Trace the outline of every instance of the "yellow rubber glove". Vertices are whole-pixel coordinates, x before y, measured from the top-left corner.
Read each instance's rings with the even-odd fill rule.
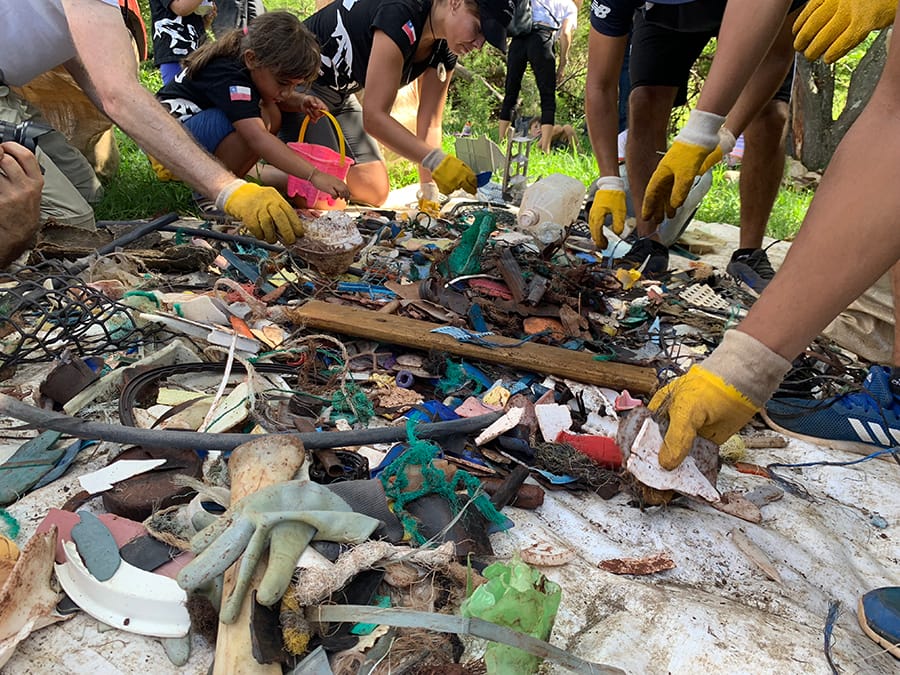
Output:
[[[795,50],[802,52],[808,60],[814,60],[824,55],[825,62],[831,64],[838,60],[863,41],[869,32],[889,26],[894,20],[898,5],[898,0],[810,0],[794,23],[793,28]]]
[[[460,188],[471,194],[476,194],[477,186],[475,174],[469,166],[454,156],[448,155],[439,149],[434,149],[423,158],[422,165],[431,172],[433,180],[437,185],[441,193],[449,194]]]
[[[589,225],[593,241],[597,246],[606,245],[606,239],[602,232],[606,218],[610,216],[612,220],[611,228],[616,235],[623,233],[626,216],[626,198],[623,179],[617,176],[604,176],[597,181],[597,189],[594,195],[593,202],[589,215]]]
[[[670,471],[680,465],[690,452],[695,439],[698,435],[720,444],[739,431],[748,422],[775,390],[790,367],[791,363],[748,334],[735,330],[729,330],[721,344],[702,365],[694,365],[687,374],[674,380],[658,391],[649,404],[650,409],[668,417],[669,425],[659,456],[660,465]]]
[[[658,223],[666,216],[673,217],[676,209],[684,203],[696,177],[707,159],[719,144],[719,131],[725,119],[721,116],[701,110],[693,110],[690,115],[688,122],[682,129],[652,175],[645,192],[642,215],[645,220]]]
[[[238,179],[221,191],[216,200],[216,206],[242,222],[252,235],[273,244],[277,238],[287,245],[294,243],[296,238],[303,235],[304,229],[302,222],[296,212],[280,193],[274,187],[265,187]]]
[[[719,143],[713,151],[706,159],[701,167],[698,175],[703,175],[717,164],[724,159],[724,156],[732,152],[736,143],[735,135],[723,125],[719,131]]]
[[[178,181],[178,178],[169,170],[151,155],[146,155],[158,180],[162,182],[167,182]]]

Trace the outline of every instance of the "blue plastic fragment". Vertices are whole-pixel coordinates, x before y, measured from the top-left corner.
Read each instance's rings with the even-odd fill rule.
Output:
[[[87,511],[77,511],[80,521],[71,529],[71,536],[88,571],[99,581],[107,581],[115,574],[121,563],[121,559],[117,545],[111,532],[94,514]]]
[[[476,381],[486,389],[490,389],[494,381],[487,377],[484,373],[474,366],[466,362],[461,362],[461,366],[468,376]]]
[[[875,513],[870,517],[870,523],[875,527],[879,529],[886,529],[889,525],[888,521],[883,517],[879,514]]]
[[[478,303],[473,303],[469,309],[468,316],[470,325],[475,332],[488,333],[488,327],[482,312],[481,307]]]
[[[561,347],[570,350],[577,351],[581,350],[584,344],[584,340],[576,338],[574,338],[567,341],[561,345]]]
[[[460,417],[453,409],[436,400],[430,400],[422,403],[406,412],[403,416],[417,423],[428,423],[438,421],[449,421]],[[430,415],[426,415],[421,409],[424,408]]]
[[[371,284],[363,282],[339,282],[337,286],[337,291],[341,293],[358,293],[367,294],[372,297],[380,296],[383,297],[396,297],[396,293],[385,287],[380,285]]]
[[[64,475],[66,471],[75,459],[80,451],[86,448],[99,443],[99,441],[93,440],[77,440],[66,448],[65,452],[57,462],[53,469],[46,473],[33,487],[35,490],[43,487],[54,481]]]

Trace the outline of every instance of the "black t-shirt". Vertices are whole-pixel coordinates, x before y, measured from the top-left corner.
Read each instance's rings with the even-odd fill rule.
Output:
[[[203,17],[195,13],[184,16],[179,16],[169,8],[172,0],[150,0],[152,23],[154,65],[158,66],[165,63],[178,62],[194,51],[202,44],[206,37]]]
[[[168,84],[163,86],[156,95],[170,113],[182,121],[205,109],[214,108],[221,109],[231,122],[247,118],[260,117],[260,96],[252,81],[249,70],[240,59],[222,57],[213,60],[193,79],[187,77],[186,71],[182,71]]]
[[[431,55],[422,61],[413,62],[414,56],[423,32],[428,30],[426,26],[431,6],[431,0],[337,0],[306,19],[305,24],[316,36],[321,48],[321,65],[319,75],[315,83],[317,87],[331,89],[344,97],[364,87],[375,30],[381,30],[397,44],[403,56],[404,62],[401,83],[405,84],[412,81],[428,69],[442,63],[448,71],[456,65],[456,57],[449,49],[444,39],[436,41]]]

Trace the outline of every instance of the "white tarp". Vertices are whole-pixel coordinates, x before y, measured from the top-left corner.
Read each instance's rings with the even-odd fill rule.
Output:
[[[590,494],[548,493],[544,505],[534,512],[507,509],[517,527],[491,538],[500,559],[536,543],[551,542],[573,549],[577,555],[568,565],[543,571],[563,588],[563,599],[551,642],[589,660],[617,666],[632,674],[703,673],[830,673],[823,651],[825,621],[830,601],[840,601],[842,609],[834,631],[833,659],[843,673],[898,673],[900,664],[862,634],[855,617],[857,599],[867,590],[884,585],[900,585],[900,464],[876,459],[850,467],[828,467],[781,471],[804,486],[815,499],[814,503],[789,494],[762,509],[763,523],[754,526],[695,501],[642,511],[630,505],[627,493],[606,502]],[[192,658],[183,669],[171,665],[157,640],[115,631],[101,632],[94,620],[81,613],[72,620],[43,629],[24,641],[3,672],[15,675],[38,673],[206,673],[213,654],[202,639],[194,637]],[[76,475],[69,475],[8,508],[23,525],[19,542],[26,542],[49,507],[59,506],[78,489]],[[786,449],[747,451],[753,463],[853,460],[860,457],[793,440]],[[662,552],[671,556],[677,568],[646,577],[615,576],[597,567],[605,559],[652,555]],[[736,547],[728,533],[739,527],[779,571],[783,584],[772,581]],[[719,489],[746,491],[769,483],[768,478],[739,474],[727,465],[720,474]],[[104,466],[105,452],[76,467],[75,474]],[[708,226],[715,235],[736,240],[736,228]],[[717,266],[723,268],[730,250],[719,252]],[[887,522],[887,528],[876,527],[877,514]],[[549,665],[548,672],[565,672]]]

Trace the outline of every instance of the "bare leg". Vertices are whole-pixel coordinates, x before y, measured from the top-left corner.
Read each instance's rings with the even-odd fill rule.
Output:
[[[387,200],[390,190],[390,184],[386,164],[382,162],[369,162],[353,165],[349,170],[345,181],[350,189],[352,200],[358,202],[375,206],[380,206]]]
[[[900,209],[900,192],[896,187],[896,176],[900,173],[900,33],[895,31],[882,77],[868,106],[840,144],[811,205],[803,225],[781,269],[740,326],[741,330],[755,337],[787,359],[792,359],[843,309],[900,259],[900,231],[897,227],[896,215]]]
[[[503,120],[499,120],[499,124],[498,128],[499,134],[498,141],[503,142],[507,139],[507,135],[510,125],[510,121]]]
[[[548,153],[551,151],[553,136],[554,124],[541,124],[541,135],[540,146],[543,152]]]
[[[561,126],[562,133],[562,137],[567,145],[569,145],[576,154],[578,152],[577,135],[572,125],[567,124]]]
[[[740,248],[760,248],[772,208],[777,197],[784,173],[788,112],[788,103],[778,100],[771,100],[757,115],[744,132],[745,149],[740,178]]]
[[[214,154],[223,164],[237,176],[244,176],[249,173],[259,159],[259,156],[252,152],[244,139],[235,131],[226,136],[217,146]]]
[[[626,147],[626,165],[629,185],[633,203],[637,205],[643,204],[645,190],[650,178],[666,148],[666,135],[670,114],[677,92],[677,88],[664,86],[642,86],[632,90],[629,99],[629,132]],[[645,237],[656,234],[657,225],[641,218],[638,208],[637,229],[638,236]]]

